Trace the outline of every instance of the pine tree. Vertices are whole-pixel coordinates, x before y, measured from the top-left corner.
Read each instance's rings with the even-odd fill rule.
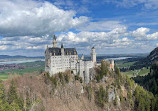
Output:
[[[107,65],[106,65],[104,61],[101,61],[101,74],[106,76],[108,71]]]
[[[2,102],[6,102],[6,98],[4,84],[3,86],[2,81],[0,81],[0,100],[2,100]]]
[[[108,102],[109,100],[109,96],[108,89],[109,91],[109,86],[106,87],[105,98],[105,102]]]
[[[18,99],[16,87],[14,81],[12,79],[11,84],[9,88],[8,95],[8,100],[7,100],[10,105],[12,102],[17,100]]]
[[[104,86],[100,86],[99,90],[97,94],[97,102],[99,106],[104,107],[105,101],[105,91],[103,87]]]
[[[115,94],[114,105],[116,106],[118,103],[118,99],[116,93]]]
[[[10,111],[22,111],[19,106],[18,104],[13,101],[11,104],[11,108],[12,110]]]

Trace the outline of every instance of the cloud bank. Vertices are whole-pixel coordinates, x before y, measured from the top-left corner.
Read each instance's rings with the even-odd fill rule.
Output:
[[[65,11],[56,7],[56,6],[48,2],[43,2],[28,0],[1,0],[0,3],[0,36],[40,36],[48,34],[52,34],[56,32],[60,32],[65,31],[69,29],[77,27],[88,21],[88,18],[84,16],[76,17],[76,15],[75,11]]]

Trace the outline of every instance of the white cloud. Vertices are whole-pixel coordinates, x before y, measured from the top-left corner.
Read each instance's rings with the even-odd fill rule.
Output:
[[[105,49],[126,49],[126,50],[131,49],[135,49],[135,50],[139,49],[145,50],[148,46],[148,49],[151,49],[156,46],[154,44],[150,45],[152,41],[158,39],[158,32],[157,32],[150,34],[149,35],[150,29],[148,28],[142,27],[137,29],[133,31],[129,31],[124,27],[122,28],[116,28],[108,32],[95,32],[83,31],[78,33],[70,32],[62,34],[58,36],[58,40],[59,42],[63,42],[66,46],[67,47],[77,47],[82,50],[89,49],[93,46],[95,46],[98,50]]]
[[[125,8],[133,7],[138,5],[142,5],[144,7],[142,8],[149,9],[157,9],[158,8],[158,4],[157,0],[121,0],[123,1],[117,0],[104,0],[104,2],[111,2],[117,4],[117,6],[127,7]]]
[[[26,49],[43,49],[45,47],[39,46],[30,46],[26,47]]]
[[[25,1],[27,0],[1,0],[0,3],[0,35],[3,36],[36,36],[50,34],[57,32],[65,31],[72,28],[77,27],[88,21],[88,18],[84,16],[76,17],[76,15],[74,11],[65,11],[56,7],[56,6],[48,2],[44,2],[29,0]]]
[[[155,40],[158,39],[158,32],[155,32],[155,33],[147,35],[147,39],[151,40]]]
[[[151,34],[147,34],[151,31],[150,30],[149,28],[141,27],[142,28],[138,28],[138,29],[134,31],[129,33],[129,35],[133,37],[137,40],[141,40],[139,41],[146,40],[157,40],[158,38],[158,32],[157,32]]]
[[[140,40],[147,39],[146,36],[146,34],[151,30],[148,28],[140,27],[142,28],[139,28],[136,30],[132,32],[131,31],[131,36],[134,37],[136,38],[134,39]]]
[[[6,50],[7,48],[7,46],[3,45],[1,47],[0,45],[0,50]]]
[[[35,37],[37,38],[30,36],[19,36],[21,37],[17,36],[19,37],[6,37],[1,39],[0,43],[1,49],[6,50],[4,49],[11,50],[26,49],[36,49],[34,50],[41,49],[45,49],[45,45],[47,44],[51,44],[52,40],[51,41],[49,36]]]
[[[116,28],[110,31],[106,32],[94,32],[84,31],[76,33],[74,32],[67,32],[60,34],[57,35],[57,38],[58,46],[60,46],[60,43],[64,43],[64,47],[76,47],[79,52],[81,51],[85,51],[86,54],[89,49],[93,46],[95,46],[97,50],[97,52],[99,52],[104,53],[101,51],[107,50],[119,51],[119,50],[126,51],[130,49],[141,50],[139,49],[147,51],[144,49],[148,48],[153,49],[151,48],[157,46],[155,45],[153,43],[151,47],[150,42],[150,41],[157,40],[158,38],[158,32],[148,34],[150,30],[149,28],[142,27],[137,29],[133,31],[128,31],[127,28],[123,27],[124,28]],[[15,51],[19,50],[32,51],[30,50],[38,51],[44,51],[46,45],[52,46],[52,38],[51,38],[48,35],[40,37],[28,36],[24,36],[8,37],[2,38],[0,41],[0,50],[6,51],[5,50],[9,51],[10,50]]]
[[[78,47],[86,47],[84,48],[91,46],[89,47],[93,46],[100,47],[102,43],[107,45],[115,43],[115,40],[119,39],[121,37],[125,37],[127,35],[126,30],[126,28],[117,28],[109,32],[87,32],[87,31],[76,33],[70,32],[63,34],[59,35],[58,37],[58,41],[61,42],[66,43],[64,44],[69,44],[69,46],[74,46],[74,45]],[[128,40],[127,38],[123,38],[123,41],[127,41]]]
[[[81,31],[110,31],[117,28],[126,28],[126,26],[125,25],[121,25],[123,24],[119,21],[100,21],[98,22],[90,22],[78,28],[77,29]]]

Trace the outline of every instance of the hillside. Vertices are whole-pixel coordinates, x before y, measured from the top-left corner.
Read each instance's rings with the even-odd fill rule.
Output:
[[[107,111],[111,110],[112,111],[146,111],[144,110],[151,111],[157,111],[157,105],[156,103],[158,100],[153,94],[146,91],[140,86],[135,84],[133,80],[130,79],[126,76],[122,75],[117,67],[115,67],[115,71],[108,71],[107,64],[102,62],[102,66],[94,68],[95,73],[92,81],[88,84],[84,84],[81,78],[77,75],[75,76],[68,71],[64,73],[60,73],[57,75],[50,77],[48,73],[44,73],[40,75],[33,75],[27,74],[20,76],[16,76],[10,77],[10,79],[0,83],[0,110],[7,111],[13,109],[20,111],[62,111],[60,110],[69,111],[103,111],[103,110]]]
[[[30,57],[18,55],[14,56],[6,55],[0,55],[0,59],[34,59],[39,58],[43,59],[44,57],[44,56]]]
[[[158,60],[158,47],[156,48],[152,51],[151,52],[147,57],[147,60],[151,63]]]
[[[154,94],[156,94],[154,95],[158,94],[158,62],[156,62],[152,64],[150,69],[150,73],[148,75],[144,76],[138,76],[133,78],[134,81],[135,79],[135,82],[139,84],[149,91],[150,91]]]
[[[138,60],[139,61],[135,63],[131,66],[130,67],[131,70],[136,69],[140,69],[144,67],[150,67],[153,62],[158,60],[158,47],[156,48],[152,51],[150,53],[147,57],[143,57]]]

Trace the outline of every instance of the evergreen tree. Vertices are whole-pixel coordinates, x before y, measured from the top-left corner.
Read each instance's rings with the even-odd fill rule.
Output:
[[[108,72],[108,70],[107,66],[104,61],[101,61],[101,75],[105,75],[106,76]]]
[[[22,111],[19,106],[18,104],[13,101],[11,104],[11,108],[12,110],[10,111]]]
[[[6,98],[4,84],[3,86],[2,81],[0,81],[0,100],[2,100],[2,102],[6,102]]]
[[[24,101],[22,96],[20,97],[18,96],[15,84],[15,83],[12,79],[11,84],[12,85],[10,85],[7,97],[8,97],[7,100],[10,105],[11,105],[11,106],[13,110],[15,106],[15,111],[19,111],[24,110]]]
[[[0,111],[10,111],[11,110],[9,105],[6,100],[5,89],[3,83],[2,85],[2,81],[0,81]]]
[[[8,95],[8,100],[7,100],[10,105],[13,101],[17,101],[18,97],[16,87],[14,81],[12,79],[11,84],[9,88]]]
[[[109,100],[109,96],[108,89],[109,91],[109,86],[106,87],[105,98],[105,102],[108,102]]]
[[[104,107],[105,101],[105,91],[103,87],[104,86],[100,86],[99,91],[97,93],[97,99],[96,97],[98,105],[102,107]]]
[[[114,105],[116,106],[118,103],[118,99],[116,93],[115,94]]]

